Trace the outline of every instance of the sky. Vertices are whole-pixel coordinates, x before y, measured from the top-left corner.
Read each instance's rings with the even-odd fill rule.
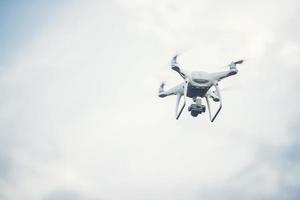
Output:
[[[295,0],[265,0],[241,1],[189,0],[184,2],[179,0],[141,1],[130,0],[92,1],[28,1],[24,2],[4,1],[0,3],[0,169],[0,200],[112,200],[209,199],[300,199],[300,193],[300,134],[300,95],[298,91],[300,84],[300,20],[299,16],[300,2]],[[210,123],[207,112],[194,119],[185,109],[179,120],[175,120],[175,97],[159,98],[157,92],[161,81],[165,81],[168,88],[182,82],[181,78],[170,69],[169,62],[175,53],[180,53],[178,60],[181,67],[187,70],[197,70],[210,72],[224,70],[223,66],[242,58],[246,59],[245,63],[239,66],[239,74],[221,81],[223,108],[214,123]]]

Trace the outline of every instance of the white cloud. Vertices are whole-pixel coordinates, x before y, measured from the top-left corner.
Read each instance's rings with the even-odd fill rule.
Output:
[[[92,2],[87,4],[79,3],[71,6],[46,30],[29,47],[23,48],[23,55],[16,55],[14,64],[1,77],[1,133],[3,148],[11,160],[10,180],[2,180],[0,193],[4,199],[38,199],[56,197],[57,191],[62,191],[63,195],[78,195],[87,199],[197,199],[202,196],[210,198],[226,198],[227,190],[235,198],[241,193],[257,198],[273,196],[283,189],[277,184],[282,175],[276,168],[277,160],[261,164],[262,145],[283,148],[290,145],[292,120],[299,114],[299,109],[294,108],[299,99],[294,87],[299,77],[299,41],[290,35],[300,29],[294,27],[284,28],[287,21],[296,16],[297,2],[255,2],[244,4],[232,1],[225,3],[205,1],[185,3],[170,1],[156,2],[119,1],[114,3]],[[237,90],[223,94],[225,106],[216,122],[211,125],[206,114],[194,120],[186,111],[178,122],[174,118],[174,98],[159,99],[156,94],[159,83],[156,78],[168,68],[164,66],[174,51],[194,47],[180,58],[180,62],[188,69],[213,70],[213,66],[224,65],[231,61],[245,56],[248,62],[241,67],[239,76],[223,81],[224,85],[234,85]],[[169,70],[171,84],[181,80]],[[231,190],[228,181],[238,183],[238,190]],[[214,188],[221,188],[220,196],[214,197]],[[246,169],[250,170],[243,177],[237,175]],[[288,186],[296,180],[287,178]],[[256,197],[257,189],[261,190]],[[287,34],[290,39],[284,38]]]

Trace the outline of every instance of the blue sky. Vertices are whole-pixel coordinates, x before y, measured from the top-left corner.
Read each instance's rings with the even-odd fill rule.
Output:
[[[38,35],[56,16],[57,12],[61,9],[63,5],[63,1],[0,1],[0,42],[1,46],[0,51],[0,64],[11,61],[11,58],[14,53],[19,51],[22,47],[26,45],[30,45],[30,41]]]

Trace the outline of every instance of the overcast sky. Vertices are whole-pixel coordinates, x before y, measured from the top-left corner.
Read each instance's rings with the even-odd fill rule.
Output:
[[[300,199],[300,110],[299,106],[300,68],[300,2],[296,0],[269,0],[237,1],[193,0],[127,1],[49,1],[45,3],[34,1],[24,3],[12,1],[0,2],[0,178],[0,200],[138,200],[259,199]],[[207,112],[195,119],[185,110],[177,122],[174,117],[175,97],[157,98],[158,85],[164,80],[168,89],[183,80],[167,66],[174,53],[182,53],[178,60],[183,69],[213,72],[225,69],[220,67],[238,59],[245,58],[247,62],[239,67],[239,74],[221,82],[221,88],[231,88],[222,92],[224,108],[214,123],[210,123]]]

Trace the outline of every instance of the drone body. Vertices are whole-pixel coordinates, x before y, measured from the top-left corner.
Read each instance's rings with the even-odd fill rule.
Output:
[[[192,116],[195,117],[204,112],[205,112],[206,108],[202,103],[202,98],[206,99],[207,106],[209,113],[210,121],[213,122],[220,111],[222,107],[222,101],[219,88],[218,86],[218,82],[227,77],[234,75],[238,73],[236,66],[238,64],[242,64],[243,60],[232,62],[229,66],[229,70],[220,72],[211,73],[196,71],[190,73],[180,69],[176,60],[177,59],[177,55],[172,58],[171,64],[171,68],[178,73],[184,80],[184,82],[168,90],[164,91],[164,83],[162,83],[159,89],[159,97],[164,97],[172,95],[177,95],[176,110],[176,119],[179,118],[186,104],[186,97],[193,98],[194,104],[189,105],[188,111],[190,111]],[[210,105],[210,98],[215,102],[219,102],[219,107],[216,113],[212,116]],[[181,97],[184,97],[184,101],[182,107],[178,109]],[[211,92],[210,89],[214,86],[215,90]]]

